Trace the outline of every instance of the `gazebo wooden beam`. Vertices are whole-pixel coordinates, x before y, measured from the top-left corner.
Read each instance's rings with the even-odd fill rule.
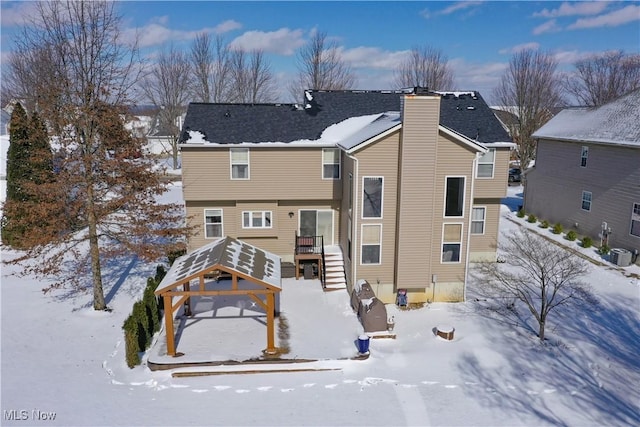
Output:
[[[274,291],[269,289],[246,289],[242,290],[208,290],[202,291],[198,290],[182,291],[184,290],[167,291],[161,295],[180,296],[208,296],[231,295],[248,295],[252,294],[265,295],[270,293],[274,293]]]

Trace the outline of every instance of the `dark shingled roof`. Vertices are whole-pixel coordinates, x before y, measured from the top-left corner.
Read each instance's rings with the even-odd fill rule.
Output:
[[[191,103],[188,108],[183,128],[181,142],[186,142],[189,138],[188,131],[200,131],[208,142],[222,144],[232,144],[246,142],[287,142],[318,139],[326,128],[349,118],[391,111],[400,111],[400,102],[403,91],[314,91],[308,91],[307,105],[285,104],[223,104]],[[440,123],[445,126],[479,142],[509,142],[511,139],[489,107],[478,92],[468,92],[442,93]]]

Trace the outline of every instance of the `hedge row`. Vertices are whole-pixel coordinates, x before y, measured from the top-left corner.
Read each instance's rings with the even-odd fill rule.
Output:
[[[156,269],[156,273],[154,277],[149,277],[143,295],[143,299],[134,303],[131,315],[124,322],[123,327],[125,338],[125,352],[127,365],[131,368],[141,363],[140,353],[144,351],[151,345],[153,336],[160,328],[162,316],[162,308],[154,293],[157,287],[166,274],[165,268],[160,264]]]

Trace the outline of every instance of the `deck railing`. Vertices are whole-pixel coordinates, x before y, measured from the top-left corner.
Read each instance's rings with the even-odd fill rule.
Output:
[[[299,236],[296,230],[295,235],[295,255],[319,255],[321,260],[321,268],[319,268],[318,275],[324,289],[326,285],[326,268],[323,236]]]

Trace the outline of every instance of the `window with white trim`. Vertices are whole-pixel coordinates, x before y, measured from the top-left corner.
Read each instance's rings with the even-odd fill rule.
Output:
[[[587,163],[589,148],[588,146],[582,146],[581,153],[581,167],[586,167],[587,165]]]
[[[204,215],[205,237],[207,239],[218,238],[223,236],[223,214],[222,209],[204,209]]]
[[[445,217],[463,217],[464,207],[465,177],[446,177],[445,204]]]
[[[460,263],[461,258],[462,229],[463,225],[458,223],[454,224],[448,223],[450,224],[443,224],[442,263]]]
[[[383,198],[383,177],[363,177],[363,186],[362,209],[362,218],[382,218]]]
[[[381,232],[382,226],[379,224],[362,224],[361,249],[361,264],[381,264]]]
[[[592,198],[592,193],[588,191],[583,191],[582,194],[582,210],[589,211],[591,210]]]
[[[484,234],[486,215],[486,207],[473,207],[472,213],[471,224],[471,234]]]
[[[637,237],[640,237],[640,203],[634,203],[631,218],[631,225],[630,234]]]
[[[339,149],[326,148],[322,150],[322,153],[323,179],[340,179],[340,153]]]
[[[493,178],[494,174],[495,154],[495,148],[490,148],[488,152],[482,155],[478,160],[477,175],[478,178]]]
[[[231,148],[230,151],[231,173],[231,179],[249,179],[249,148]]]
[[[272,228],[272,211],[245,211],[242,213],[243,219],[243,228]]]

